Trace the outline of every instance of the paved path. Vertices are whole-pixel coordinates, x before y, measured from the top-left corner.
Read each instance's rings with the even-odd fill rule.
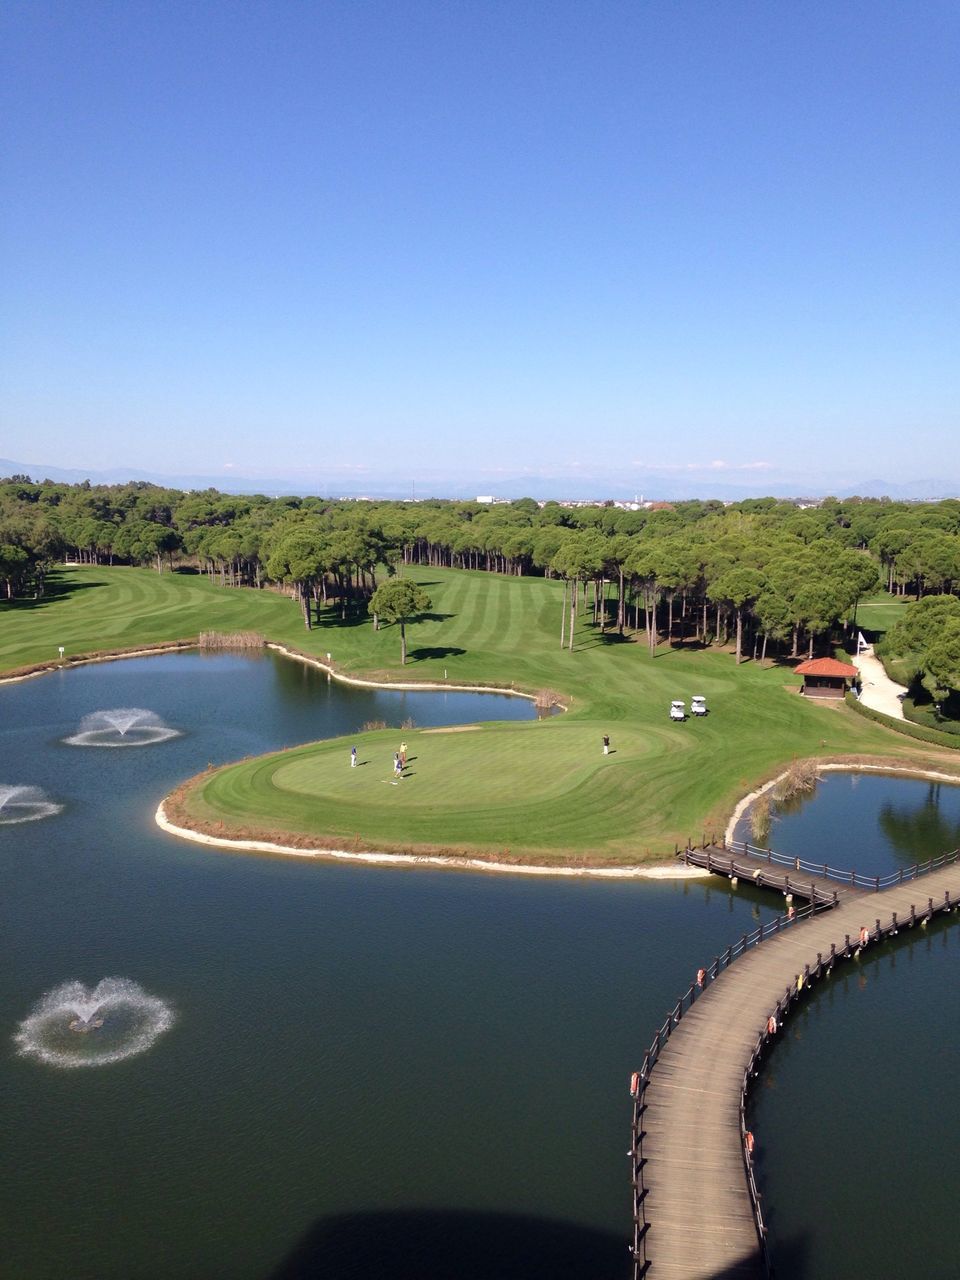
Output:
[[[901,700],[908,690],[890,679],[887,675],[882,663],[874,654],[872,646],[852,658],[853,664],[859,669],[862,684],[861,701],[869,708],[897,719],[904,719]]]
[[[670,1028],[635,1107],[633,1150],[637,1223],[635,1275],[671,1280],[730,1280],[763,1276],[764,1261],[747,1178],[753,1163],[745,1160],[740,1107],[745,1078],[764,1042],[768,1017],[777,1010],[778,1025],[798,991],[798,975],[803,975],[803,990],[814,980],[826,981],[834,946],[837,960],[858,946],[861,928],[869,931],[869,946],[899,928],[923,927],[922,918],[960,900],[960,861],[877,893],[851,892],[835,907],[793,924],[746,951],[712,982],[708,974],[704,991]]]

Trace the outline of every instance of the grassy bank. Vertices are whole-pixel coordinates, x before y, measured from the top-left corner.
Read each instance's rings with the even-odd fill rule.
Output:
[[[430,619],[407,627],[411,661],[401,670],[396,627],[374,632],[369,621],[342,624],[332,616],[312,632],[304,630],[296,604],[272,593],[222,589],[195,576],[126,569],[87,569],[63,573],[57,594],[39,605],[0,610],[0,662],[6,668],[49,659],[63,642],[70,652],[193,637],[201,630],[252,630],[321,658],[329,651],[340,671],[389,678],[556,689],[571,707],[567,714],[540,723],[491,725],[473,732],[405,734],[411,758],[407,777],[392,786],[390,763],[400,735],[380,731],[357,738],[363,766],[351,771],[346,741],[322,743],[225,768],[184,789],[171,814],[224,835],[303,838],[348,847],[430,852],[440,849],[523,860],[551,859],[624,862],[662,856],[688,837],[720,827],[737,797],[796,757],[849,755],[877,759],[938,759],[934,749],[902,739],[838,706],[822,706],[794,695],[797,680],[786,669],[736,663],[724,652],[662,648],[652,659],[641,646],[581,625],[573,654],[559,648],[560,584],[427,568],[414,572],[434,601]],[[667,717],[670,700],[703,693],[712,712],[707,718],[674,725]],[[611,734],[613,753],[602,756],[602,734]]]

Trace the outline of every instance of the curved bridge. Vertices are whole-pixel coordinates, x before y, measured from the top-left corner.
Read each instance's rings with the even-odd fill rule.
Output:
[[[738,844],[681,850],[684,861],[807,899],[807,904],[745,936],[705,967],[658,1031],[631,1086],[634,1098],[631,1152],[634,1194],[634,1278],[649,1275],[666,1280],[723,1280],[761,1277],[768,1273],[764,1222],[744,1120],[746,1093],[760,1055],[778,1032],[791,1004],[837,962],[903,928],[921,926],[938,912],[956,910],[960,904],[960,850],[878,881]]]

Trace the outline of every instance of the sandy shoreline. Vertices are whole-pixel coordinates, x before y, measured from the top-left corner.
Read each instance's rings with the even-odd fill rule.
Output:
[[[404,691],[448,691],[493,694],[515,697],[537,702],[537,695],[506,687],[463,684],[454,684],[449,682],[385,681],[347,675],[339,671],[332,665],[318,658],[292,650],[276,642],[267,642],[265,647],[278,652],[289,658],[317,668],[339,682],[358,687]],[[551,704],[567,709],[561,702]]]
[[[161,829],[176,837],[209,846],[244,852],[257,852],[319,860],[327,860],[411,868],[420,867],[546,877],[620,879],[700,879],[710,874],[703,869],[671,863],[648,866],[604,867],[551,866],[532,864],[524,865],[457,856],[400,854],[384,852],[360,852],[325,848],[307,849],[265,841],[232,839],[211,836],[175,825],[167,818],[162,801],[155,812],[155,821]]]
[[[449,682],[385,681],[346,675],[324,660],[290,649],[280,643],[267,641],[263,647],[278,652],[288,658],[319,669],[338,682],[357,687],[402,691],[461,692],[496,694],[537,702],[538,695],[507,687],[464,684],[454,684]],[[183,640],[156,647],[133,650],[120,650],[88,656],[78,656],[62,661],[54,661],[22,674],[0,677],[0,684],[15,683],[83,665],[171,653],[199,648],[199,640]],[[566,706],[558,701],[551,704],[566,710]]]
[[[188,651],[199,647],[196,641],[180,641],[157,647],[134,650],[123,650],[87,656],[81,656],[54,662],[23,674],[8,676],[0,676],[0,684],[15,683],[84,665],[122,660],[128,658],[134,658]]]

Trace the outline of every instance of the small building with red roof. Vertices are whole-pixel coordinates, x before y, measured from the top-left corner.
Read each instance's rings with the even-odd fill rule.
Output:
[[[808,696],[826,698],[842,698],[850,682],[856,678],[858,672],[855,666],[830,658],[818,658],[801,663],[795,668],[795,672],[803,677],[804,682],[800,692]]]

